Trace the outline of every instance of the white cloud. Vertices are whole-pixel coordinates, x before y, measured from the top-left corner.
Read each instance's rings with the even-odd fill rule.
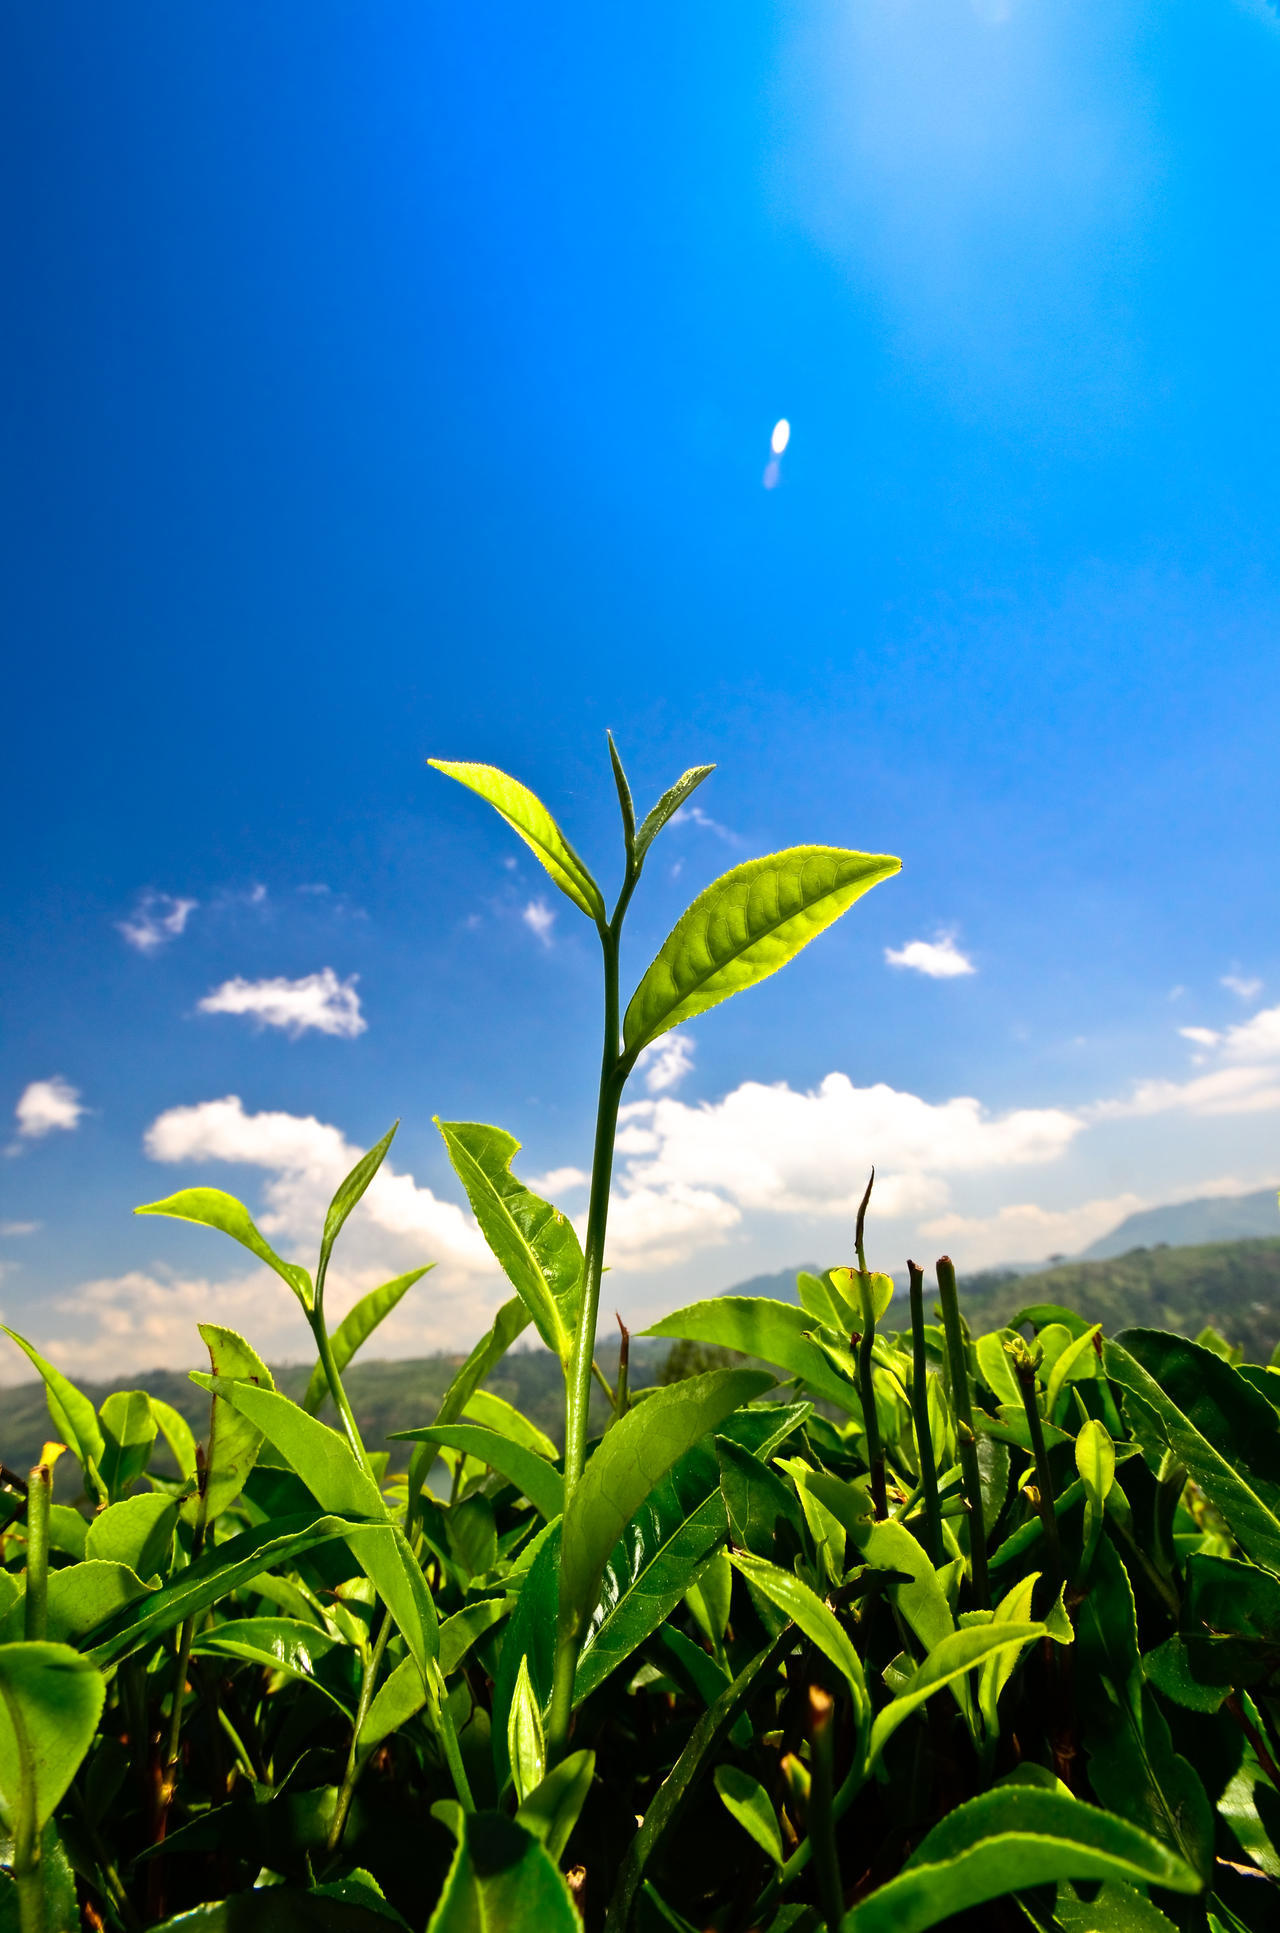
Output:
[[[565,1166],[548,1171],[545,1175],[528,1178],[527,1186],[535,1193],[547,1199],[554,1199],[555,1195],[590,1184],[590,1176],[588,1172],[573,1166]]]
[[[1252,1000],[1261,992],[1263,984],[1261,979],[1254,977],[1244,977],[1233,973],[1222,976],[1220,984],[1246,1002]]]
[[[885,948],[885,961],[894,967],[912,969],[932,978],[940,979],[972,975],[977,971],[970,959],[958,949],[951,935],[941,935],[934,941],[913,940],[898,950]]]
[[[1126,1099],[1102,1102],[1089,1111],[1090,1118],[1100,1120],[1182,1113],[1211,1117],[1265,1112],[1280,1108],[1280,1005],[1259,1011],[1217,1035],[1208,1029],[1182,1029],[1183,1034],[1212,1052],[1196,1059],[1200,1062],[1212,1058],[1216,1063],[1210,1071],[1185,1082],[1157,1079],[1141,1080]]]
[[[541,898],[529,902],[525,907],[521,917],[543,944],[547,946],[551,946],[551,935],[557,913]]]
[[[19,1135],[25,1139],[39,1139],[56,1130],[75,1130],[86,1109],[79,1099],[79,1091],[61,1076],[54,1076],[49,1079],[30,1083],[20,1097],[15,1109]]]
[[[146,955],[153,952],[183,933],[191,913],[198,908],[198,901],[148,890],[140,896],[133,913],[127,918],[117,923],[117,929],[129,945]]]
[[[674,1091],[692,1069],[694,1058],[694,1046],[691,1036],[674,1030],[653,1043],[643,1051],[637,1062],[637,1071],[643,1070],[644,1084],[650,1095]]]
[[[709,831],[726,843],[733,845],[742,844],[740,835],[713,818],[700,805],[687,805],[678,808],[669,822],[672,826],[683,824],[692,824],[703,830]]]
[[[320,972],[295,980],[277,978],[251,982],[239,977],[224,983],[198,1002],[201,1013],[247,1015],[262,1025],[282,1028],[294,1039],[309,1029],[340,1038],[355,1038],[367,1029],[355,988],[357,974],[341,982],[332,968],[326,967]]]
[[[0,1237],[9,1238],[16,1238],[28,1236],[39,1231],[43,1224],[38,1221],[5,1221],[0,1223]]]
[[[921,1224],[921,1232],[937,1241],[963,1244],[966,1266],[974,1268],[1009,1259],[1036,1261],[1052,1253],[1074,1254],[1108,1232],[1127,1216],[1152,1205],[1147,1199],[1131,1192],[1092,1200],[1066,1210],[1047,1209],[1032,1203],[1009,1204],[987,1217],[971,1217],[949,1211]]]
[[[1080,1116],[1059,1109],[1017,1110],[993,1117],[972,1097],[933,1103],[883,1084],[857,1089],[845,1074],[831,1073],[810,1093],[747,1081],[714,1104],[694,1106],[669,1098],[630,1103],[622,1111],[617,1153],[625,1159],[616,1186],[610,1226],[610,1257],[616,1266],[655,1267],[723,1240],[745,1215],[841,1217],[851,1225],[871,1164],[876,1164],[876,1210],[885,1217],[943,1213],[949,1205],[951,1177],[1054,1162],[1085,1126]]]

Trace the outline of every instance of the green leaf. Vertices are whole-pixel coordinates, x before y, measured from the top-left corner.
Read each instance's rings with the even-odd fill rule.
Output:
[[[784,1525],[789,1524],[796,1537],[793,1548],[800,1548],[803,1517],[795,1493],[771,1467],[749,1451],[723,1436],[715,1438],[721,1485],[731,1533],[735,1543],[760,1558],[775,1558],[778,1535]]]
[[[565,1362],[572,1350],[577,1300],[581,1292],[582,1256],[578,1238],[567,1218],[524,1186],[511,1172],[510,1163],[522,1144],[501,1129],[481,1124],[443,1122],[435,1117],[452,1163],[465,1190],[486,1241],[528,1309],[544,1342]]]
[[[747,1773],[727,1763],[717,1768],[714,1775],[715,1789],[729,1813],[776,1865],[782,1866],[784,1859],[781,1835],[774,1809],[762,1785]]]
[[[315,1625],[286,1618],[265,1617],[228,1620],[199,1635],[191,1648],[195,1654],[230,1657],[252,1663],[274,1671],[281,1671],[296,1681],[313,1685],[350,1717],[352,1709],[349,1697],[327,1681],[318,1668],[329,1654],[342,1648],[340,1640]],[[411,1660],[407,1661],[421,1685],[421,1677]]]
[[[434,1421],[441,1424],[455,1421],[470,1405],[470,1400],[482,1382],[528,1325],[530,1319],[528,1309],[518,1295],[502,1305],[491,1328],[476,1344],[448,1387]]]
[[[99,1624],[141,1598],[153,1595],[152,1589],[126,1565],[114,1561],[92,1560],[51,1572],[47,1582],[47,1635],[51,1642],[77,1643]],[[0,1630],[0,1644],[20,1637],[21,1602],[10,1609]]]
[[[900,870],[899,859],[816,846],[796,848],[741,864],[712,884],[685,911],[644,976],[627,1009],[624,1025],[625,1052],[631,1062],[655,1038],[777,971],[871,887]]]
[[[1055,1922],[1063,1933],[1176,1933],[1174,1923],[1144,1896],[1122,1882],[1106,1882],[1088,1903],[1082,1901],[1068,1880],[1059,1884],[1054,1911]]]
[[[872,1727],[868,1758],[873,1766],[891,1735],[927,1698],[1006,1648],[1020,1649],[1027,1642],[1046,1635],[1046,1626],[1040,1623],[1018,1624],[985,1624],[962,1629],[938,1643],[906,1681],[901,1691],[877,1716]]]
[[[800,1577],[773,1564],[741,1552],[731,1552],[731,1562],[751,1584],[780,1609],[828,1659],[849,1684],[856,1719],[860,1727],[870,1711],[863,1666],[848,1635],[832,1611]]]
[[[456,1670],[474,1643],[508,1613],[511,1600],[499,1598],[483,1598],[470,1603],[441,1623],[439,1664],[442,1675],[447,1678]]]
[[[1182,1860],[1135,1827],[1103,1810],[1051,1791],[1004,1785],[953,1809],[921,1842],[900,1874],[852,1910],[843,1921],[843,1933],[919,1933],[969,1909],[1006,1895],[1062,1880],[1111,1880],[1162,1887],[1185,1894],[1200,1891],[1196,1875]]]
[[[316,1278],[318,1295],[322,1293],[324,1280],[334,1243],[346,1220],[365,1192],[376,1174],[390,1146],[399,1125],[398,1119],[376,1145],[360,1158],[336,1191],[327,1210],[322,1234]]]
[[[143,1391],[113,1392],[103,1402],[99,1414],[105,1441],[101,1465],[101,1473],[112,1501],[118,1500],[146,1469],[158,1431],[149,1396]]]
[[[822,1278],[807,1271],[798,1271],[797,1276],[797,1291],[801,1305],[814,1320],[835,1334],[846,1340],[858,1324],[855,1310],[843,1298],[833,1281],[835,1271],[828,1271]]]
[[[561,1547],[561,1616],[568,1628],[581,1631],[594,1607],[605,1564],[625,1525],[676,1460],[732,1412],[771,1386],[773,1379],[765,1372],[721,1369],[657,1390],[613,1424],[587,1465],[566,1510]]]
[[[407,1291],[436,1264],[428,1264],[412,1270],[370,1291],[355,1304],[330,1337],[330,1345],[339,1375],[345,1369],[358,1350],[384,1319],[393,1311]],[[323,1363],[316,1362],[300,1405],[310,1414],[318,1411],[330,1390]]]
[[[129,1606],[126,1613],[115,1617],[85,1634],[96,1640],[88,1654],[93,1662],[104,1667],[115,1665],[138,1651],[163,1632],[199,1614],[221,1599],[315,1545],[348,1536],[355,1527],[340,1517],[308,1514],[269,1522],[244,1532],[204,1552],[201,1558],[179,1573],[172,1583]]]
[[[1280,1570],[1280,1436],[1271,1404],[1229,1365],[1211,1352],[1185,1340],[1156,1331],[1132,1329],[1104,1345],[1105,1371],[1142,1405],[1132,1420],[1145,1449],[1170,1453],[1207,1495],[1229,1524],[1238,1542],[1255,1561]]]
[[[500,1792],[506,1784],[510,1770],[508,1758],[508,1720],[520,1667],[526,1660],[530,1681],[543,1709],[549,1701],[552,1688],[559,1590],[561,1525],[550,1525],[520,1588],[519,1597],[505,1629],[495,1677],[492,1703],[491,1746],[497,1787]]]
[[[360,1468],[345,1439],[278,1393],[243,1382],[228,1383],[193,1372],[192,1380],[223,1397],[262,1432],[307,1486],[323,1511],[348,1517],[360,1516],[372,1521],[350,1529],[346,1539],[354,1557],[383,1598],[424,1674],[438,1651],[438,1626],[434,1605],[421,1570],[399,1526],[390,1525],[378,1486]]]
[[[563,1512],[563,1478],[543,1457],[480,1425],[464,1424],[434,1425],[414,1430],[391,1432],[389,1441],[421,1441],[452,1449],[483,1461],[516,1486],[548,1522]]]
[[[782,1640],[773,1640],[749,1661],[712,1707],[700,1716],[676,1763],[649,1804],[640,1827],[630,1843],[617,1878],[605,1920],[605,1933],[623,1933],[629,1923],[632,1903],[640,1887],[650,1857],[683,1808],[708,1759],[712,1757],[734,1723],[759,1674],[775,1659]]]
[[[1076,1689],[1092,1788],[1100,1802],[1161,1840],[1209,1880],[1213,1861],[1213,1812],[1197,1772],[1173,1750],[1168,1725],[1152,1693],[1144,1687],[1133,1592],[1125,1568],[1109,1539],[1098,1543],[1090,1576],[1090,1585],[1077,1613]]]
[[[189,1221],[224,1232],[272,1268],[297,1296],[304,1309],[309,1312],[314,1301],[310,1274],[300,1265],[286,1262],[276,1254],[256,1227],[246,1208],[235,1198],[217,1189],[195,1188],[180,1191],[163,1200],[135,1208],[134,1214],[159,1215]]]
[[[16,1642],[0,1647],[0,1791],[18,1840],[37,1838],[63,1797],[93,1740],[105,1700],[105,1681],[91,1663],[63,1644],[47,1642]]]
[[[805,1310],[765,1297],[720,1296],[691,1305],[661,1319],[642,1332],[645,1336],[682,1338],[735,1349],[776,1365],[803,1379],[815,1395],[860,1418],[861,1408],[854,1386],[836,1373],[821,1348],[809,1337],[814,1322]]]
[[[1086,1500],[1083,1532],[1084,1566],[1090,1562],[1103,1526],[1106,1502],[1114,1481],[1116,1462],[1115,1445],[1108,1431],[1100,1421],[1093,1419],[1083,1425],[1076,1439],[1075,1454],[1076,1467],[1083,1485]]]
[[[477,1389],[466,1399],[462,1414],[515,1443],[554,1464],[559,1453],[553,1441],[509,1402],[490,1391]],[[448,1420],[440,1417],[437,1422]]]
[[[1280,1577],[1257,1566],[1206,1553],[1194,1553],[1187,1562],[1183,1625],[1190,1667],[1198,1683],[1215,1687],[1249,1685],[1269,1680],[1280,1666]]]
[[[184,1520],[194,1524],[202,1517],[211,1524],[240,1494],[255,1464],[262,1442],[262,1432],[225,1397],[215,1396],[211,1405],[210,1432],[203,1498],[194,1495],[182,1505]],[[209,1323],[197,1325],[209,1354],[213,1377],[274,1389],[270,1371],[242,1336],[220,1325]]]
[[[1094,1339],[1101,1334],[1101,1324],[1097,1324],[1069,1343],[1055,1360],[1046,1385],[1044,1412],[1046,1418],[1052,1420],[1059,1397],[1068,1380],[1081,1380],[1096,1376],[1098,1358],[1094,1346]]]
[[[1009,1327],[980,1336],[975,1343],[975,1353],[980,1373],[1000,1405],[1016,1409],[1022,1402],[1020,1387],[1005,1349],[1005,1343],[1015,1337],[1016,1331]]]
[[[426,1933],[501,1933],[521,1926],[536,1927],[539,1933],[581,1933],[582,1923],[563,1879],[541,1841],[523,1826],[496,1813],[472,1813],[465,1818],[462,1839]]]
[[[427,1701],[423,1677],[412,1658],[405,1658],[393,1670],[374,1696],[359,1730],[358,1749],[362,1757],[370,1755],[382,1741],[405,1725],[422,1710]]]
[[[660,798],[641,824],[634,840],[635,862],[640,865],[654,839],[697,788],[716,769],[713,764],[688,769]]]
[[[174,1407],[152,1394],[151,1405],[160,1433],[164,1438],[183,1478],[189,1481],[197,1475],[197,1458],[196,1439],[187,1421]]]
[[[851,1329],[860,1329],[862,1325],[862,1272],[852,1267],[835,1267],[828,1272],[830,1282],[844,1303],[852,1312],[853,1320],[840,1331],[846,1339]],[[870,1298],[873,1317],[877,1324],[882,1320],[892,1301],[895,1290],[892,1277],[881,1272],[865,1271],[865,1281]]]
[[[606,1565],[598,1603],[580,1649],[575,1678],[575,1704],[589,1696],[661,1626],[726,1538],[725,1506],[718,1485],[718,1464],[705,1438],[674,1464],[627,1524]],[[730,1440],[764,1458],[782,1444],[813,1412],[810,1404],[756,1405],[728,1419],[717,1442]]]
[[[611,731],[606,730],[606,734],[611,763],[623,826],[627,863],[629,871],[636,868],[635,838],[636,826],[632,793]]]
[[[546,1748],[540,1701],[533,1692],[529,1673],[528,1658],[526,1654],[521,1658],[507,1721],[508,1758],[518,1804],[523,1804],[546,1775]]]
[[[49,1514],[49,1538],[50,1548],[70,1556],[79,1561],[85,1557],[89,1524],[77,1509],[67,1505],[51,1504]],[[11,1573],[5,1572],[4,1577],[10,1577]]]
[[[581,1749],[571,1754],[543,1778],[521,1803],[516,1815],[517,1823],[533,1834],[544,1846],[550,1858],[558,1865],[562,1859],[594,1778],[595,1752]]]
[[[105,1488],[99,1475],[105,1444],[97,1414],[92,1403],[71,1382],[20,1335],[6,1327],[3,1332],[25,1353],[44,1381],[49,1412],[58,1440],[65,1442],[80,1463],[89,1486],[105,1499]]]
[[[143,1580],[167,1569],[173,1534],[178,1514],[177,1502],[160,1493],[153,1492],[125,1499],[110,1506],[90,1522],[85,1544],[85,1556],[90,1559],[101,1559],[126,1565]]]
[[[430,759],[427,764],[460,782],[488,801],[529,847],[560,890],[591,919],[602,926],[608,918],[600,888],[545,806],[527,787],[488,764]]]

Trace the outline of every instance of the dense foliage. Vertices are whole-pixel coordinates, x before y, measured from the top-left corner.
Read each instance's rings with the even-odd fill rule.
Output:
[[[649,1331],[725,1364],[633,1391],[626,1349],[609,1377],[594,1347],[615,1120],[627,1074],[654,1038],[778,967],[897,862],[810,846],[738,867],[693,902],[620,1015],[618,932],[650,842],[706,772],[686,775],[639,827],[614,755],[626,845],[626,879],[614,913],[544,806],[491,767],[445,768],[497,805],[602,937],[605,1041],[587,1241],[511,1172],[519,1144],[497,1127],[441,1123],[451,1160],[514,1292],[425,1420],[407,1415],[408,1470],[365,1442],[342,1373],[422,1270],[375,1290],[330,1331],[323,1292],[333,1246],[388,1152],[389,1133],[340,1186],[326,1218],[315,1274],[273,1252],[239,1201],[190,1188],[147,1210],[220,1228],[270,1266],[296,1296],[316,1342],[316,1370],[296,1400],[279,1390],[247,1340],[209,1320],[202,1441],[173,1406],[147,1391],[114,1392],[98,1407],[18,1336],[45,1386],[55,1436],[25,1482],[6,1474],[0,1597],[0,1788],[10,1833],[0,1873],[0,1927],[352,1932],[700,1928],[909,1933],[944,1923],[1126,1933],[1275,1924],[1280,1719],[1280,1372],[1235,1361],[1227,1344],[1135,1327],[1114,1338],[1057,1304],[1020,1309],[1004,1328],[966,1327],[951,1263],[937,1263],[937,1307],[912,1266],[909,1322],[890,1328],[891,1279],[868,1268],[860,1212],[852,1265],[800,1276],[797,1303],[729,1295],[681,1309]],[[513,1342],[531,1323],[562,1369],[564,1451],[492,1386]],[[73,1457],[84,1485],[81,1507],[52,1501],[56,1459]],[[606,1398],[603,1430],[591,1423],[592,1381]],[[162,1443],[179,1475],[157,1473]]]

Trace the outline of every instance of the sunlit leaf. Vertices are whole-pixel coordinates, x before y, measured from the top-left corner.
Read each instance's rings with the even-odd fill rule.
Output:
[[[549,1522],[563,1511],[563,1480],[558,1472],[542,1457],[492,1430],[477,1424],[463,1424],[433,1425],[415,1430],[392,1432],[390,1441],[421,1441],[456,1450],[486,1463],[519,1489]]]
[[[624,1025],[625,1052],[632,1060],[658,1036],[777,971],[871,887],[900,870],[898,859],[811,845],[743,863],[712,884],[686,910],[643,977],[627,1009]]]
[[[774,1809],[765,1790],[757,1780],[735,1766],[726,1764],[717,1768],[714,1777],[715,1788],[729,1813],[775,1864],[782,1865],[784,1857],[781,1835]]]
[[[681,808],[696,789],[715,769],[714,764],[689,768],[660,798],[644,819],[635,834],[634,847],[637,864],[641,863],[656,836]]]
[[[66,1792],[94,1737],[105,1699],[105,1682],[95,1666],[64,1644],[49,1642],[17,1642],[0,1646],[0,1792],[17,1838],[25,1831],[38,1835]]]
[[[429,759],[427,764],[465,785],[489,802],[529,847],[561,891],[591,919],[603,925],[607,915],[599,886],[546,807],[527,787],[488,764]]]
[[[333,1245],[346,1220],[365,1192],[376,1174],[390,1146],[399,1125],[398,1120],[375,1145],[361,1157],[337,1189],[327,1210],[322,1234],[316,1280],[318,1287],[322,1287]]]
[[[297,1296],[305,1310],[310,1310],[313,1300],[313,1289],[309,1272],[300,1265],[287,1262],[278,1256],[258,1230],[247,1210],[237,1199],[219,1190],[205,1187],[183,1190],[163,1200],[135,1208],[134,1213],[140,1215],[159,1215],[200,1224],[225,1233],[272,1268]]]
[[[435,1265],[428,1264],[409,1271],[370,1291],[354,1305],[330,1337],[330,1345],[337,1369],[340,1375],[363,1344],[398,1304],[408,1290]],[[318,1362],[312,1371],[301,1405],[310,1414],[319,1410],[330,1390],[323,1364]]]
[[[519,1824],[496,1813],[472,1813],[465,1818],[460,1841],[443,1892],[428,1925],[427,1933],[499,1933],[499,1929],[536,1928],[538,1933],[581,1933],[581,1922],[566,1885],[541,1840]]]
[[[75,1454],[85,1473],[87,1486],[105,1499],[106,1491],[99,1472],[105,1444],[97,1413],[93,1405],[62,1372],[44,1358],[35,1347],[12,1329],[5,1328],[4,1332],[25,1353],[44,1381],[49,1412],[56,1434]]]

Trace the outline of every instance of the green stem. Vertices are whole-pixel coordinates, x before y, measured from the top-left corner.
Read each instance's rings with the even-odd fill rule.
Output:
[[[30,1472],[27,1500],[26,1582],[24,1604],[24,1635],[27,1641],[44,1640],[47,1629],[47,1595],[50,1511],[52,1494],[52,1466],[63,1445],[45,1444],[41,1459]]]
[[[1011,1343],[1008,1350],[1021,1395],[1032,1447],[1038,1497],[1037,1506],[1053,1570],[1052,1583],[1061,1584],[1064,1574],[1061,1543],[1054,1502],[1054,1493],[1040,1414],[1036,1396],[1036,1377],[1034,1365],[1024,1344],[1015,1352]]]
[[[956,1416],[959,1457],[968,1509],[972,1581],[978,1609],[990,1609],[990,1597],[980,1475],[963,1336],[961,1331],[955,1269],[949,1256],[937,1260],[936,1273],[947,1348],[952,1404]]]
[[[11,1702],[7,1710],[17,1756],[18,1788],[13,1809],[12,1871],[17,1890],[20,1933],[46,1933],[45,1900],[40,1868],[40,1837],[36,1821],[36,1758],[20,1709]]]
[[[857,1344],[857,1380],[866,1438],[871,1495],[876,1518],[882,1520],[887,1516],[887,1501],[885,1468],[874,1389],[873,1353],[876,1333],[875,1314],[865,1256],[864,1235],[865,1218],[874,1182],[874,1168],[857,1213],[855,1242],[862,1328]]]
[[[330,1854],[336,1852],[341,1842],[362,1763],[358,1748],[360,1734],[372,1702],[378,1673],[393,1626],[393,1621],[384,1606],[382,1621],[364,1670],[359,1699],[353,1725],[347,1763],[338,1793],[327,1839],[327,1849]]]
[[[318,1273],[314,1308],[307,1313],[330,1393],[350,1447],[365,1474],[376,1481],[369,1459],[343,1386],[332,1348],[323,1312],[323,1276]]]
[[[630,1332],[622,1321],[620,1314],[616,1315],[620,1333],[620,1340],[615,1403],[615,1418],[621,1418],[626,1412],[628,1407],[629,1385],[629,1352]]]
[[[809,1692],[809,1726],[812,1757],[812,1775],[809,1810],[809,1838],[812,1845],[819,1902],[829,1929],[840,1929],[844,1915],[844,1904],[835,1835],[834,1788],[833,1700],[818,1686],[811,1686]]]
[[[465,1812],[471,1813],[477,1810],[462,1758],[456,1730],[444,1696],[440,1695],[437,1700],[437,1720],[439,1735],[456,1794]],[[438,1693],[443,1694],[443,1680],[438,1684]]]
[[[928,1415],[928,1374],[924,1331],[923,1270],[912,1261],[908,1261],[913,1349],[911,1404],[915,1432],[920,1488],[924,1498],[927,1551],[934,1568],[942,1567],[944,1553],[936,1464]]]

